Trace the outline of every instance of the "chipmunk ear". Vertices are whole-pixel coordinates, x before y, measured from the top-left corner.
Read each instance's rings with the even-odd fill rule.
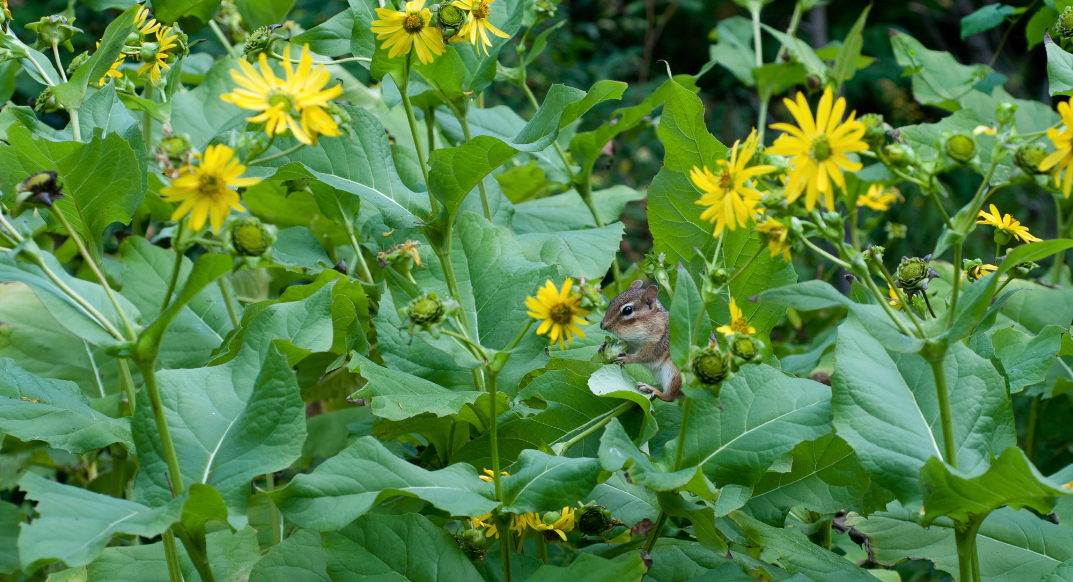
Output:
[[[631,289],[636,289],[640,288],[643,284],[643,280],[636,280],[631,283],[630,288]]]
[[[650,285],[646,290],[644,295],[644,299],[647,304],[651,307],[654,301],[656,301],[658,297],[658,287],[655,285]]]

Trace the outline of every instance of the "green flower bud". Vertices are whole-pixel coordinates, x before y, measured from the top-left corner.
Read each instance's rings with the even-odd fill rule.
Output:
[[[34,101],[34,109],[41,113],[45,113],[59,110],[61,108],[56,101],[52,86],[46,86]]]
[[[963,262],[963,273],[966,280],[970,282],[974,282],[993,272],[996,268],[992,265],[985,265],[981,259],[965,259]]]
[[[761,351],[764,347],[764,343],[760,340],[752,336],[740,333],[736,333],[729,340],[730,348],[730,352],[735,356],[746,362],[751,361],[759,357]]]
[[[1022,144],[1018,147],[1014,157],[1015,164],[1028,175],[1033,175],[1040,174],[1039,165],[1047,155],[1047,149],[1043,144],[1036,142]]]
[[[580,278],[578,291],[581,296],[580,308],[590,311],[604,307],[605,300],[602,294],[600,284],[596,283],[584,278]]]
[[[39,21],[27,24],[26,28],[34,31],[39,35],[32,48],[39,50],[50,48],[54,45],[61,45],[70,51],[74,50],[70,40],[74,35],[83,30],[73,26],[74,18],[70,18],[60,15],[43,16]]]
[[[577,511],[576,516],[577,529],[584,535],[597,536],[611,529],[617,523],[612,517],[611,512],[604,507],[594,504],[582,508]]]
[[[274,30],[280,27],[281,25],[276,24],[274,25],[260,27],[250,34],[244,45],[244,56],[248,62],[252,63],[256,61],[259,54],[268,50],[273,40],[272,37]]]
[[[930,265],[931,254],[922,258],[912,257],[903,257],[895,273],[895,285],[905,290],[909,293],[926,290],[930,280],[938,277],[937,273]]]
[[[465,11],[453,4],[446,3],[441,5],[437,13],[439,23],[442,27],[453,28],[457,28],[464,23],[466,16]]]
[[[71,61],[66,70],[68,76],[72,76],[80,67],[90,60],[91,57],[87,51],[78,55]]]
[[[424,294],[411,300],[408,304],[405,310],[405,314],[414,324],[422,326],[429,326],[441,322],[445,314],[445,306],[436,293],[432,292],[427,292]]]
[[[871,245],[868,251],[868,259],[874,261],[876,264],[881,265],[883,264],[883,259],[885,251],[885,247],[880,245]]]
[[[1008,102],[1001,102],[996,108],[996,121],[1001,125],[1005,125],[1011,123],[1018,108],[1018,106]]]
[[[889,129],[881,114],[872,113],[860,116],[859,121],[864,125],[865,129],[864,141],[868,144],[871,151],[878,151],[883,144],[887,133]]]
[[[160,45],[158,42],[146,42],[141,45],[138,54],[139,59],[146,63],[156,63]]]
[[[353,119],[350,113],[342,106],[334,102],[329,102],[323,108],[326,113],[335,121],[339,128],[347,133],[351,140],[354,140]]]
[[[730,371],[729,355],[723,353],[715,346],[710,346],[696,353],[693,359],[691,368],[698,381],[710,388],[714,386],[718,387],[727,377]],[[718,388],[714,393],[718,397]]]
[[[916,163],[917,158],[915,150],[907,144],[896,143],[885,146],[883,150],[884,154],[891,164],[897,167],[904,167]]]
[[[900,239],[904,239],[907,235],[907,226],[899,223],[889,222],[885,225],[884,230],[887,236],[888,243],[893,240]]]
[[[172,25],[172,31],[175,36],[175,42],[169,47],[168,52],[171,57],[184,57],[189,55],[189,36],[181,30],[177,25]],[[174,58],[169,58],[168,63],[174,62]]]
[[[163,153],[172,158],[177,160],[192,150],[192,144],[187,136],[180,134],[172,134],[161,141],[160,147]]]
[[[1053,26],[1056,35],[1062,38],[1068,38],[1073,37],[1073,6],[1066,6],[1063,11]]]
[[[378,253],[377,257],[381,267],[386,267],[390,265],[393,269],[412,283],[416,285],[416,281],[413,279],[412,271],[415,266],[420,267],[421,265],[420,256],[417,250],[422,244],[419,242],[407,240],[406,242],[390,247],[388,250]]]
[[[1013,234],[1008,231],[1005,231],[1001,229],[995,229],[994,235],[993,239],[996,244],[1002,247],[1008,244],[1012,239]]]
[[[628,344],[617,338],[609,335],[598,349],[596,354],[589,361],[608,364],[614,363],[620,355],[625,354],[628,350]]]
[[[969,164],[975,156],[977,151],[977,145],[976,141],[972,136],[961,133],[952,133],[943,140],[942,149],[943,153],[959,164]]]
[[[534,11],[537,16],[537,18],[542,20],[553,17],[556,12],[556,5],[547,0],[536,0],[533,5]]]
[[[274,226],[263,224],[257,217],[236,215],[229,218],[223,236],[226,250],[234,256],[257,257],[265,255],[276,241],[276,230]]]
[[[482,530],[474,529],[468,529],[463,531],[456,537],[456,541],[469,560],[473,562],[481,562],[485,558],[487,549],[491,542]]]
[[[0,30],[7,31],[9,30],[9,25],[8,23],[12,21],[12,15],[8,6],[8,0],[0,0]]]
[[[554,511],[549,511],[544,513],[541,517],[541,521],[546,525],[551,526],[555,524],[562,516],[560,512]]]
[[[1019,264],[1012,268],[1010,272],[1012,276],[1024,278],[1033,270],[1040,266],[1036,263],[1031,261],[1027,261]]]
[[[663,288],[671,288],[668,272],[675,266],[667,261],[665,253],[648,253],[645,258],[638,266],[640,272],[654,280]]]
[[[15,187],[16,199],[15,207],[12,212],[12,216],[18,216],[25,210],[31,208],[51,208],[56,201],[64,197],[61,186],[57,181],[57,173],[53,171],[46,171],[33,174]]]

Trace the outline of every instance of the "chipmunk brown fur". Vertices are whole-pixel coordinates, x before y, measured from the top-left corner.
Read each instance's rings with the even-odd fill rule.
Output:
[[[637,383],[638,389],[648,392],[665,401],[674,401],[681,393],[681,379],[680,372],[671,359],[669,347],[669,311],[658,301],[658,288],[654,285],[642,289],[643,281],[634,281],[629,289],[620,294],[612,300],[600,325],[601,329],[608,331],[628,345],[629,351],[615,359],[618,364],[637,363],[642,364],[651,372],[663,390],[644,383]]]

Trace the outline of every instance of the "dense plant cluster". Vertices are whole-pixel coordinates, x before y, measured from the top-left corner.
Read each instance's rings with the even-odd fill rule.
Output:
[[[802,17],[821,2],[796,0],[786,30],[762,22],[768,0],[734,0],[746,12],[719,22],[704,69],[667,74],[635,103],[598,116],[626,95],[627,83],[603,78],[584,90],[554,83],[540,99],[529,85],[535,62],[555,50],[563,9],[554,0],[355,1],[307,31],[286,20],[294,0],[88,2],[111,19],[89,51],[75,54],[73,10],[23,23],[0,1],[0,95],[36,90],[32,107],[9,102],[0,111],[0,577],[11,581],[354,580],[475,581],[934,580],[1073,581],[1073,465],[1051,471],[1040,455],[1041,410],[1073,388],[1069,248],[1073,247],[1073,109],[1062,95],[1073,91],[1073,5],[985,6],[961,20],[964,38],[1027,20],[1029,45],[1044,43],[1054,106],[1012,96],[990,65],[968,65],[893,29],[888,44],[918,103],[943,112],[937,122],[898,126],[878,113],[857,114],[844,85],[876,60],[861,53],[871,7],[863,7],[844,39],[816,49],[797,37]],[[593,179],[623,133],[653,127],[663,148],[663,164],[645,192]],[[755,90],[758,118],[727,146],[709,132],[697,80],[707,73]],[[914,227],[885,221],[888,212],[909,205],[942,226],[911,256],[893,256],[883,245]],[[620,261],[624,207],[644,198],[654,247],[641,261]],[[1001,195],[1016,189],[1053,205],[1054,236]],[[484,102],[505,88],[523,93],[534,114]],[[212,58],[197,35],[210,35],[227,54]]]

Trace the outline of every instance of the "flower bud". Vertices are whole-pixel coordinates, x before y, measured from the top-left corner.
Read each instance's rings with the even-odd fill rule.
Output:
[[[895,273],[895,285],[903,289],[910,295],[917,291],[925,291],[930,280],[939,276],[935,270],[930,265],[931,254],[922,258],[912,257],[903,257]]]
[[[1015,163],[1025,174],[1032,175],[1040,174],[1039,165],[1047,155],[1047,151],[1045,146],[1037,142],[1025,143],[1017,148],[1014,158]]]
[[[34,101],[34,109],[41,113],[45,113],[59,110],[61,108],[56,101],[52,86],[46,86],[41,92]]]
[[[171,158],[176,159],[182,158],[186,154],[192,150],[192,145],[188,137],[182,134],[172,134],[161,141],[160,147],[163,153]]]
[[[159,52],[160,43],[152,42],[147,42],[142,44],[138,52],[138,58],[146,63],[155,63],[157,60],[157,56]]]
[[[56,201],[64,197],[61,186],[57,181],[57,173],[53,171],[43,171],[31,175],[15,187],[16,201],[12,216],[18,216],[25,210],[31,208],[51,208]]]
[[[436,293],[432,292],[428,292],[411,300],[405,309],[406,316],[415,324],[421,326],[429,326],[441,322],[445,314],[445,306]]]
[[[440,7],[437,13],[438,22],[441,28],[448,28],[457,30],[464,22],[466,17],[465,11],[451,3],[443,3]]]
[[[730,371],[730,365],[729,356],[721,352],[718,347],[713,345],[697,352],[693,359],[691,368],[698,381],[710,389],[714,386],[718,387],[727,377]],[[718,389],[717,387],[713,395],[718,396]]]
[[[884,154],[891,164],[897,167],[904,167],[916,163],[917,159],[915,150],[907,144],[896,143],[889,144],[883,148]]]
[[[9,31],[9,24],[12,20],[12,15],[8,6],[8,0],[0,0],[0,30],[5,32]]]
[[[1024,278],[1033,270],[1039,267],[1037,263],[1030,261],[1020,263],[1011,269],[1010,272],[1012,276]]]
[[[1053,29],[1058,37],[1065,38],[1073,37],[1073,6],[1066,6],[1056,22],[1054,22]]]
[[[1018,106],[1009,102],[1001,102],[996,108],[996,121],[1001,125],[1005,125],[1011,123],[1018,108]]]
[[[255,62],[260,54],[268,50],[272,42],[273,31],[282,25],[273,25],[260,27],[250,34],[244,45],[244,55],[246,60],[251,63]]]
[[[342,106],[334,102],[329,102],[323,108],[326,113],[336,122],[337,126],[348,134],[352,142],[355,136],[354,131],[352,115]]]
[[[887,236],[888,243],[892,240],[907,238],[907,226],[904,224],[889,222],[885,225],[884,230]]]
[[[553,17],[556,12],[556,5],[548,0],[536,0],[533,5],[534,11],[538,19],[542,20]]]
[[[225,250],[234,256],[251,257],[260,257],[265,255],[276,241],[276,228],[272,225],[263,224],[258,218],[251,216],[232,215],[228,220],[223,235]]]
[[[950,133],[944,140],[942,146],[942,152],[959,164],[969,164],[975,156],[977,151],[977,144],[975,139],[968,135],[961,133]]]
[[[481,562],[485,557],[487,548],[491,542],[483,531],[478,529],[468,529],[463,531],[456,537],[456,541],[469,560],[473,562]]]
[[[562,516],[560,512],[554,511],[549,511],[542,514],[541,519],[542,523],[546,525],[551,526],[560,520]]]
[[[874,152],[879,150],[882,146],[888,130],[888,127],[881,114],[871,113],[860,117],[859,120],[865,127],[865,134],[863,140],[869,145],[869,149]]]
[[[412,283],[416,285],[416,281],[413,279],[412,271],[415,266],[420,267],[421,265],[420,255],[417,250],[421,244],[420,242],[407,240],[406,242],[390,247],[388,250],[378,253],[377,257],[382,268],[390,265],[393,269]]]
[[[82,31],[78,28],[73,26],[74,18],[70,18],[60,15],[43,16],[38,22],[27,24],[26,28],[34,31],[39,35],[32,48],[43,50],[54,45],[61,45],[70,51],[74,50],[70,40],[77,33]]]
[[[615,521],[612,517],[611,512],[604,507],[593,504],[579,509],[576,514],[576,521],[578,530],[584,535],[597,536],[609,530],[615,525]]]
[[[666,257],[665,253],[648,253],[645,258],[638,266],[641,273],[656,281],[662,288],[671,288],[668,272],[673,269],[673,265],[666,261]]]
[[[579,278],[579,286],[578,291],[581,296],[581,300],[579,306],[583,309],[590,311],[604,307],[605,300],[602,294],[600,284],[584,278]]]
[[[749,335],[737,333],[729,339],[730,353],[744,362],[748,362],[758,358],[762,349],[764,348],[764,344],[761,340]]]
[[[881,265],[883,264],[883,259],[885,251],[885,247],[880,245],[871,245],[868,250],[868,259],[874,261],[876,264]]]
[[[72,76],[80,67],[89,61],[91,57],[87,51],[78,55],[71,61],[66,70],[68,77]]]
[[[995,271],[996,267],[993,265],[985,265],[981,259],[965,259],[963,262],[963,272],[965,279],[970,282],[974,282]]]

